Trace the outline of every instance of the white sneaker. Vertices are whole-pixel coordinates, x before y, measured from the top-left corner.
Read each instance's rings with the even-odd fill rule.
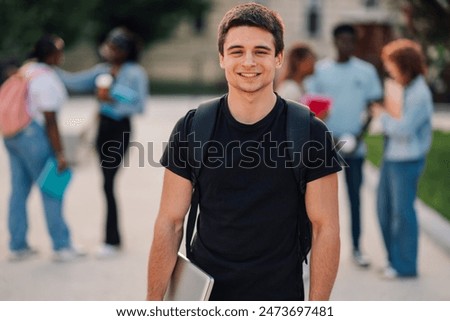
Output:
[[[53,258],[53,261],[58,262],[68,262],[73,261],[79,258],[86,256],[86,253],[76,248],[72,247],[68,248],[64,248],[60,250],[55,251]]]
[[[32,248],[28,248],[24,249],[16,251],[11,251],[9,258],[9,261],[14,262],[22,261],[30,258],[38,254],[38,251]]]
[[[117,246],[109,244],[104,244],[97,250],[96,257],[100,259],[105,259],[114,257],[118,256],[121,252],[121,250],[120,246]]]
[[[370,266],[370,263],[368,259],[358,250],[354,250],[353,253],[353,259],[356,264],[361,267],[366,268]]]
[[[393,280],[397,278],[398,278],[399,274],[398,273],[395,269],[390,266],[388,266],[382,270],[381,277],[384,279],[389,280]]]

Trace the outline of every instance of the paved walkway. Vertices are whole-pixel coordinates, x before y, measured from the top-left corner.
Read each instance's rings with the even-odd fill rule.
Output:
[[[117,192],[120,203],[121,219],[125,250],[122,256],[108,260],[97,260],[93,254],[102,237],[104,207],[101,189],[101,179],[95,156],[87,147],[77,150],[78,162],[74,169],[73,181],[69,187],[65,204],[66,216],[72,231],[74,242],[83,246],[90,253],[86,259],[67,264],[58,264],[51,261],[50,243],[45,227],[39,194],[34,188],[29,201],[29,243],[40,251],[40,255],[28,261],[12,263],[7,260],[7,223],[6,212],[9,189],[9,174],[4,146],[0,145],[0,300],[141,300],[145,297],[147,256],[152,236],[152,227],[158,208],[163,170],[155,165],[162,152],[162,142],[166,141],[175,121],[206,97],[176,97],[172,98],[154,97],[149,103],[147,112],[134,120],[135,132],[128,162],[129,166],[122,170],[118,179]],[[450,254],[427,234],[425,227],[430,220],[426,209],[420,211],[420,218],[424,232],[420,238],[420,278],[415,280],[385,281],[380,279],[376,271],[384,265],[384,254],[374,208],[374,190],[378,174],[366,166],[366,181],[363,188],[363,248],[373,262],[371,269],[363,270],[354,266],[350,258],[350,243],[348,217],[348,206],[344,193],[344,185],[340,189],[341,224],[342,230],[342,249],[341,264],[332,299],[337,300],[450,300]],[[89,124],[96,110],[95,101],[88,98],[77,98],[72,100],[60,116],[67,144],[73,145],[80,130]]]

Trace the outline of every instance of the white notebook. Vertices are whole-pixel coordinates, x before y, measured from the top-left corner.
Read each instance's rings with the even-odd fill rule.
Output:
[[[164,301],[207,301],[209,298],[215,280],[209,275],[187,259],[183,254],[178,253],[177,261],[167,290],[164,297]]]

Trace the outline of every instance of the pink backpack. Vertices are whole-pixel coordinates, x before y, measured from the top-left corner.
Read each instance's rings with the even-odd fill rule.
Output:
[[[23,66],[14,74],[7,79],[0,88],[0,131],[4,137],[11,137],[17,134],[31,123],[31,118],[28,111],[27,94],[28,96],[28,84],[31,78],[46,71],[47,70],[38,69],[30,73],[26,72],[26,66]]]

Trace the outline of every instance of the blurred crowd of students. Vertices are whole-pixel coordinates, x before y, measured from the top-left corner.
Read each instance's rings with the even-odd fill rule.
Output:
[[[37,40],[27,60],[21,65],[12,60],[6,63],[4,70],[5,79],[16,73],[28,80],[27,104],[30,121],[19,131],[2,135],[9,159],[11,178],[11,186],[8,210],[8,219],[10,259],[14,261],[23,260],[37,254],[38,250],[30,246],[27,237],[28,226],[27,201],[32,186],[37,180],[49,159],[54,159],[59,173],[69,170],[56,116],[68,97],[68,89],[72,92],[95,93],[99,104],[96,148],[103,177],[103,187],[106,207],[104,240],[95,253],[100,259],[118,255],[122,249],[122,244],[119,226],[119,213],[115,195],[115,179],[128,147],[132,130],[130,118],[134,115],[142,112],[148,95],[148,77],[144,69],[138,62],[142,44],[138,36],[126,28],[118,27],[110,32],[100,48],[99,53],[103,61],[89,69],[75,73],[69,73],[59,68],[63,60],[64,50],[64,40],[56,35],[46,34]],[[48,231],[52,241],[55,261],[71,261],[85,256],[85,252],[72,243],[70,230],[64,218],[63,203],[64,195],[54,196],[41,190]],[[109,75],[110,80],[107,90],[97,88],[97,77]]]
[[[366,268],[370,265],[369,257],[363,253],[360,245],[362,220],[360,191],[363,181],[363,165],[366,155],[366,147],[364,143],[363,136],[372,118],[376,118],[380,121],[384,138],[384,148],[377,197],[377,211],[382,236],[386,251],[386,267],[382,272],[383,277],[389,278],[417,276],[418,235],[418,222],[414,204],[417,192],[417,185],[424,167],[426,156],[431,145],[432,133],[431,121],[433,110],[433,104],[431,92],[424,78],[426,72],[425,57],[419,44],[409,39],[397,39],[382,47],[381,58],[386,76],[382,81],[373,65],[354,56],[358,38],[357,30],[349,24],[340,24],[333,29],[333,38],[336,51],[334,57],[327,57],[316,62],[317,56],[311,46],[303,42],[294,43],[287,51],[285,65],[276,82],[276,91],[280,96],[299,102],[312,102],[322,99],[329,99],[329,109],[318,115],[327,125],[338,144],[344,170],[348,197],[350,206],[352,251],[354,260],[357,265]],[[302,100],[309,94],[309,101]]]

